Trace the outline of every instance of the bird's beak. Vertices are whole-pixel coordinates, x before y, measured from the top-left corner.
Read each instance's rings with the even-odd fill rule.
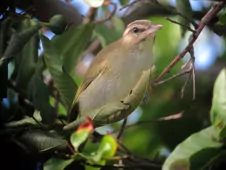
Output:
[[[164,26],[160,24],[155,24],[157,25],[151,25],[151,26],[147,31],[148,34],[151,34],[159,30]]]

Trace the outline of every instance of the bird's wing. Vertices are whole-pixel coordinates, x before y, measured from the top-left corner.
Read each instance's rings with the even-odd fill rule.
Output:
[[[109,45],[108,48],[104,48],[96,57],[89,68],[84,79],[82,83],[77,91],[76,96],[74,100],[74,102],[76,102],[79,96],[95,79],[102,74],[104,74],[110,67],[108,63],[107,62],[106,58],[110,56],[113,57],[118,57],[117,53],[115,54],[116,49],[118,52],[119,48],[120,40],[117,41]],[[105,55],[108,54],[107,56]],[[113,49],[115,50],[112,50]]]
[[[88,88],[91,83],[100,76],[106,73],[107,71],[107,70],[111,69],[110,65],[106,59],[106,57],[108,57],[110,56],[114,58],[114,57],[118,57],[117,52],[115,55],[115,50],[119,50],[117,49],[119,48],[117,44],[120,44],[119,40],[115,42],[111,44],[110,44],[108,48],[104,48],[100,53],[98,53],[96,57],[91,64],[91,65],[88,70],[82,83],[79,87],[76,93],[76,95],[73,102],[71,110],[69,114],[69,121],[71,121],[75,120],[78,114],[79,110],[78,98],[85,89]],[[113,49],[114,49],[114,50],[110,50]],[[107,54],[109,55],[106,55]]]
[[[82,83],[79,87],[76,94],[74,101],[75,102],[77,101],[80,94],[93,82],[96,78],[105,73],[108,68],[109,68],[106,62],[106,60],[105,60],[101,57],[99,58],[97,58],[91,65]],[[93,65],[96,65],[97,63],[98,67],[93,67]]]
[[[79,87],[76,93],[76,95],[73,102],[71,110],[69,114],[69,121],[72,121],[76,119],[79,113],[79,108],[78,99],[80,95],[85,89],[89,87],[89,86],[95,79],[101,75],[103,75],[109,68],[109,67],[106,62],[103,55],[99,56],[97,56],[97,57],[92,63],[86,74],[86,75],[82,83]]]

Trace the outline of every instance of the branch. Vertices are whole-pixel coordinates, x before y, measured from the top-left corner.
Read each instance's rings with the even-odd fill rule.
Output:
[[[117,136],[118,141],[121,137],[123,133],[126,126],[127,120],[127,119],[126,117],[123,121],[123,124],[122,124],[119,132]]]
[[[156,122],[168,121],[177,119],[181,119],[183,116],[183,112],[179,112],[179,113],[163,117],[162,117],[155,119],[149,120],[139,121],[133,124],[132,124],[125,126],[124,130],[125,129],[126,129],[137,126],[143,124],[158,123]],[[117,132],[121,130],[121,128],[119,129],[117,129],[111,132],[112,134]]]
[[[179,60],[180,60],[184,57],[186,53],[188,53],[191,48],[192,48],[194,43],[200,34],[203,29],[211,20],[224,6],[225,4],[225,2],[219,2],[219,3],[213,6],[201,20],[198,26],[198,27],[192,35],[190,40],[188,44],[182,52],[177,55],[174,59],[162,72],[157,78],[155,81],[155,83],[159,82],[171,69],[175,64],[179,62]]]
[[[100,23],[110,20],[114,15],[117,9],[117,4],[113,2],[109,1],[105,1],[103,5],[108,5],[106,6],[111,5],[113,6],[113,11],[111,12],[110,13],[106,18],[93,22],[96,23]]]

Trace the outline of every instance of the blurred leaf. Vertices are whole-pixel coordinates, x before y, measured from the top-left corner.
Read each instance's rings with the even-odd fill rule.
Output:
[[[112,28],[109,28],[107,25],[103,24],[97,24],[95,28],[95,35],[97,36],[101,43],[102,47],[106,47],[109,44],[120,38],[121,38],[121,34],[120,34],[116,31],[112,30]],[[115,18],[115,23],[117,23],[116,19]],[[120,22],[119,20],[118,22]]]
[[[70,74],[73,70],[75,67],[76,61],[77,59],[81,54],[84,50],[87,45],[87,42],[91,39],[92,33],[94,26],[92,23],[88,23],[75,27],[77,26],[72,26],[68,31],[64,32],[64,34],[57,36],[54,37],[51,41],[58,51],[58,56],[60,56],[63,62],[63,68]]]
[[[225,10],[223,11],[222,12],[219,17],[219,21],[222,22],[220,23],[225,25],[226,23],[226,11]]]
[[[9,17],[7,18],[3,21],[1,22],[0,29],[0,58],[1,60],[4,56],[3,55],[7,45],[7,35],[8,31],[6,30],[9,30],[9,27],[11,20]],[[7,87],[8,71],[8,66],[6,62],[4,65],[0,67],[0,81],[1,79],[0,88],[0,99],[3,98],[7,97]]]
[[[89,118],[86,120],[88,121],[80,125],[76,132],[75,132],[71,135],[70,140],[72,144],[76,151],[77,149],[78,151],[79,146],[86,141],[90,133],[91,132],[92,132],[94,128],[92,124],[92,120]]]
[[[50,158],[44,165],[44,170],[63,170],[70,164],[75,160],[72,159],[67,159],[63,160],[65,159],[54,158]]]
[[[26,44],[23,49],[21,53],[21,55],[19,59],[19,63],[17,63],[18,67],[16,80],[16,84],[17,88],[25,90],[31,78],[35,71],[35,68],[38,57],[39,38],[37,33],[36,32]],[[29,19],[25,19],[21,24],[21,30],[30,28],[31,27],[35,25],[37,25],[37,23]]]
[[[50,19],[48,27],[50,28],[52,32],[56,34],[60,34],[64,32],[67,24],[66,17],[62,15],[58,15],[60,14],[56,15],[55,15]]]
[[[98,7],[102,6],[104,2],[104,0],[82,0],[85,2],[91,7],[97,8]]]
[[[20,135],[19,140],[18,140],[23,146],[31,151],[43,152],[46,151],[50,150],[54,148],[62,149],[65,148],[67,141],[55,133],[52,133],[43,131],[36,129],[30,129],[32,130],[28,130]]]
[[[190,23],[187,19],[186,20],[183,16],[189,19],[192,20],[192,11],[191,6],[189,0],[183,0],[185,1],[180,0],[176,0],[176,7],[177,11],[183,15],[182,17],[181,15],[179,19],[180,24],[181,23],[188,26],[190,25]],[[182,34],[182,36],[184,36],[187,30],[187,28],[183,26],[181,26]]]
[[[58,49],[56,48],[55,47],[51,41],[46,38],[47,37],[42,36],[42,41],[44,49],[44,59],[49,70],[53,78],[55,85],[59,91],[60,95],[60,96],[67,111],[69,111],[74,98],[77,87],[75,83],[71,77],[64,71],[62,66],[62,62],[59,56]]]
[[[51,106],[49,102],[49,93],[48,89],[46,85],[43,81],[42,77],[43,63],[40,57],[37,63],[35,73],[32,77],[28,85],[27,90],[27,94],[28,98],[32,101],[35,107],[36,108],[40,111],[43,123],[51,124],[55,121],[56,115],[54,110]]]
[[[111,18],[111,21],[113,25],[114,30],[116,31],[118,35],[117,34],[118,38],[121,38],[123,31],[124,33],[125,28],[125,24],[121,18],[115,16]]]
[[[223,69],[219,74],[215,82],[213,93],[212,105],[211,112],[211,120],[214,125],[217,129],[219,133],[220,137],[226,138],[226,69]]]
[[[217,155],[220,151],[220,149],[223,144],[219,142],[219,138],[218,137],[214,125],[192,135],[178,145],[166,160],[163,166],[163,170],[172,170],[181,169],[185,170],[192,169],[200,169],[207,164],[209,160]]]
[[[129,0],[119,0],[119,1],[121,5],[125,5],[125,4],[129,3]]]
[[[98,149],[95,157],[95,161],[97,162],[101,160],[102,159],[109,158],[115,155],[117,148],[118,144],[117,146],[117,141],[115,139],[112,135],[105,135],[101,141],[101,143],[99,149]]]

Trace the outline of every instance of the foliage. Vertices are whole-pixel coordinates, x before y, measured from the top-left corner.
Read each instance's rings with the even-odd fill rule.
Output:
[[[70,25],[67,14],[61,15],[57,11],[45,20],[35,18],[24,2],[17,6],[5,2],[0,9],[1,16],[0,23],[0,91],[1,141],[0,146],[4,157],[3,164],[9,160],[16,163],[6,165],[10,169],[37,169],[41,165],[45,170],[56,169],[100,169],[104,168],[159,169],[169,170],[186,169],[224,169],[226,153],[224,149],[225,145],[226,127],[225,111],[226,97],[226,71],[221,64],[225,65],[225,51],[216,61],[212,67],[205,71],[196,71],[196,100],[192,101],[192,83],[188,83],[181,100],[181,87],[185,87],[186,77],[179,78],[151,89],[151,95],[138,108],[135,112],[128,117],[127,124],[122,131],[120,122],[94,129],[95,123],[88,117],[77,129],[72,132],[65,131],[64,127],[68,124],[66,116],[70,110],[76,91],[84,75],[87,56],[95,55],[102,48],[121,37],[124,29],[129,20],[126,16],[113,15],[105,21],[95,19],[97,8],[91,8],[92,16],[84,16],[84,21],[79,24]],[[151,8],[152,14],[140,15],[136,10],[124,13],[132,18],[149,19],[155,23],[160,23],[164,26],[157,36],[155,44],[156,64],[156,76],[177,56],[182,40],[187,40],[191,21],[199,21],[207,13],[206,9],[198,11],[193,11],[189,1],[184,2],[177,0],[175,7],[170,5],[168,1],[159,1],[147,2],[144,9]],[[219,35],[225,35],[225,10],[223,9],[207,24],[208,29]],[[95,5],[92,0],[85,1],[93,7],[99,7],[101,10],[99,19],[109,15],[112,10],[105,7],[111,2],[100,1]],[[170,76],[179,72],[184,61],[180,61],[166,76]],[[181,23],[180,25],[166,21],[163,16],[170,17]],[[157,15],[151,7],[155,5],[161,8]],[[14,11],[15,6],[23,8],[23,13],[18,13]],[[127,6],[128,11],[137,8],[137,4]],[[129,0],[119,0],[120,5],[127,5]],[[111,108],[107,105],[102,111],[111,113]],[[56,35],[51,39],[47,36],[50,30]],[[123,132],[121,139],[117,138],[117,132]],[[209,7],[219,2],[212,2]],[[31,6],[36,4],[27,4]]]

